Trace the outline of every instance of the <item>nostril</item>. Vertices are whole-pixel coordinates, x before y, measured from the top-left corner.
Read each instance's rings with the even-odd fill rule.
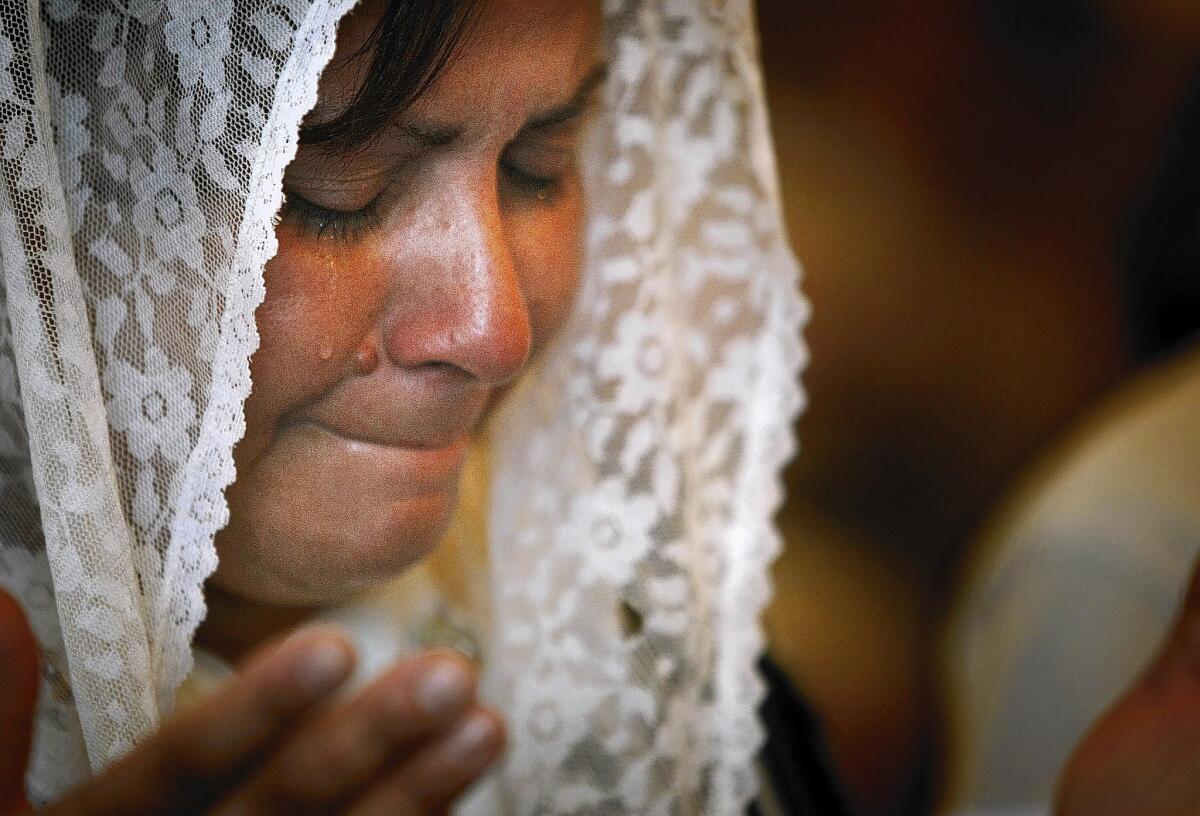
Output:
[[[531,350],[532,330],[530,315],[514,274],[501,270],[476,286],[458,289],[431,291],[427,297],[411,296],[389,315],[381,350],[389,362],[410,369],[420,368],[429,374],[450,368],[466,373],[487,387],[498,387],[518,376],[525,366]]]

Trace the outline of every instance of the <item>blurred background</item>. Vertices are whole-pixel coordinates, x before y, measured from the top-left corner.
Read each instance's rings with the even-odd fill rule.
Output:
[[[811,405],[799,428],[802,454],[788,473],[790,499],[780,518],[787,546],[776,567],[777,596],[767,621],[774,651],[823,716],[836,761],[853,797],[867,815],[932,813],[944,764],[943,721],[935,684],[938,640],[972,536],[1017,473],[1099,399],[1192,332],[1200,300],[1200,275],[1169,274],[1147,257],[1200,247],[1200,207],[1174,215],[1185,222],[1162,233],[1158,201],[1200,194],[1178,170],[1188,131],[1200,110],[1200,3],[1188,0],[758,0],[763,53],[788,224],[814,309],[807,335],[813,359],[805,378]]]

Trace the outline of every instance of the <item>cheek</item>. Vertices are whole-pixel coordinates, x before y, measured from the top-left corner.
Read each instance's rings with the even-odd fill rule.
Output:
[[[582,262],[582,238],[583,208],[581,196],[574,195],[554,212],[516,230],[513,245],[516,260],[523,272],[523,284],[528,301],[535,353],[556,335],[574,304],[578,291]]]
[[[321,395],[339,380],[370,328],[384,289],[378,266],[366,252],[292,238],[283,227],[279,231],[279,251],[264,271],[266,291],[264,302],[255,315],[261,343],[251,361],[252,392],[245,405],[247,428],[238,459],[255,460],[269,442],[277,424],[288,412]]]

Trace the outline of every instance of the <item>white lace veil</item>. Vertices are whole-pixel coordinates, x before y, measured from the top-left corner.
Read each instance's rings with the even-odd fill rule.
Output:
[[[507,715],[512,743],[489,812],[536,813],[737,814],[756,788],[752,760],[762,736],[754,712],[762,691],[753,666],[762,646],[757,617],[769,593],[766,568],[778,545],[769,520],[781,497],[777,471],[791,451],[804,310],[781,222],[749,0],[611,0],[606,11],[612,71],[585,158],[590,211],[586,279],[574,318],[543,364],[526,378],[495,420],[490,523],[492,620],[486,690]],[[231,450],[241,434],[264,265],[276,249],[272,220],[281,203],[281,180],[349,0],[130,0],[0,0],[0,582],[23,602],[44,650],[42,691],[29,784],[33,800],[51,799],[125,752],[169,713],[175,689],[191,669],[191,637],[204,612],[202,583],[215,567],[213,534],[227,519],[223,491],[234,477]]]

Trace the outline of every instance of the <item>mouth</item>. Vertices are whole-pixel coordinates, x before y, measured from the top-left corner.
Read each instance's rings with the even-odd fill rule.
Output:
[[[440,385],[429,376],[415,377],[406,372],[389,370],[370,379],[359,378],[341,382],[334,388],[312,400],[297,406],[280,417],[276,427],[283,429],[290,425],[310,425],[349,444],[373,448],[431,452],[453,447],[470,437],[484,415],[488,392],[469,383],[458,385]]]
[[[320,431],[340,439],[349,444],[364,446],[366,448],[397,449],[436,452],[463,444],[470,438],[470,430],[462,431],[455,434],[414,440],[401,438],[391,438],[373,433],[344,430],[314,418],[304,418],[291,424],[301,426],[308,425]]]
[[[306,419],[292,424],[294,430],[314,436],[316,444],[334,446],[342,455],[339,459],[379,461],[391,465],[402,471],[416,472],[440,482],[437,477],[456,475],[464,461],[471,441],[471,434],[469,430],[447,440],[422,440],[382,439],[346,432],[314,419]],[[336,461],[330,461],[331,468],[337,466]]]

